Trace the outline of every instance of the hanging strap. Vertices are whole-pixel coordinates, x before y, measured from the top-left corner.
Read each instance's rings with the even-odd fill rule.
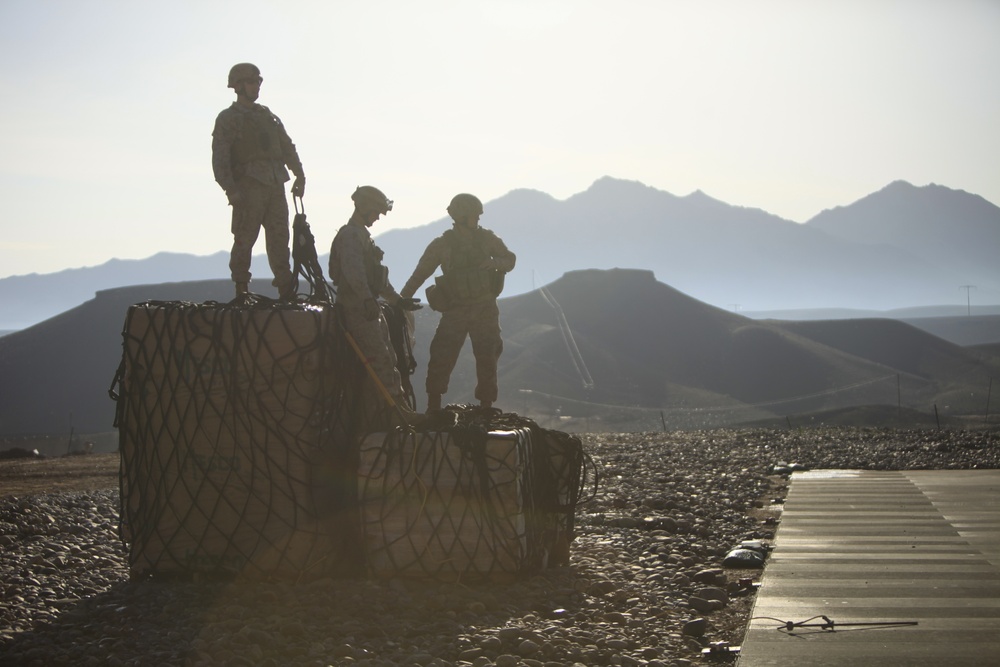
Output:
[[[309,294],[306,300],[313,303],[333,303],[336,295],[335,289],[325,281],[322,269],[319,263],[315,245],[315,240],[307,221],[303,202],[299,196],[294,196],[293,201],[296,213],[293,223],[293,232],[292,253],[294,264],[292,272],[295,290],[298,292],[300,274],[309,286]]]

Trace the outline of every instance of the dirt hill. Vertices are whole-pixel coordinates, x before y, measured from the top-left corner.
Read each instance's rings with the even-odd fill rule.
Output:
[[[703,303],[657,281],[650,271],[611,269],[572,272],[539,290],[500,301],[505,350],[500,363],[501,406],[525,414],[533,411],[560,419],[582,415],[604,419],[617,414],[628,430],[657,428],[664,417],[675,427],[711,426],[859,405],[902,405],[927,414],[936,406],[953,414],[981,414],[986,407],[989,377],[1000,377],[999,357],[988,348],[962,348],[899,322],[878,319],[811,322],[757,321]],[[114,406],[107,393],[121,356],[121,331],[128,305],[147,300],[229,301],[232,287],[228,281],[208,281],[115,289],[101,292],[91,301],[29,329],[0,338],[0,435],[35,433],[91,433],[112,430]],[[422,406],[428,346],[439,317],[426,308],[417,314],[417,372],[412,381]],[[471,402],[476,378],[468,344],[452,378],[448,402]],[[647,421],[632,418],[637,410]]]

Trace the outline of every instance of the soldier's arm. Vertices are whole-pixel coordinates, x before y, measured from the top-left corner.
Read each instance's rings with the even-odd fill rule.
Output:
[[[493,259],[491,268],[505,272],[510,272],[515,267],[516,261],[516,257],[514,253],[509,250],[501,239],[491,232],[491,237],[489,247],[489,251]]]
[[[442,262],[443,241],[439,238],[431,242],[425,250],[411,276],[406,283],[400,293],[403,298],[411,298],[424,282],[435,272]]]
[[[229,193],[236,191],[237,185],[232,172],[231,156],[232,146],[235,140],[236,129],[232,120],[227,118],[226,112],[221,112],[217,118],[213,132],[212,151],[212,166],[215,179],[223,190]]]
[[[405,310],[412,311],[422,307],[417,303],[421,300],[412,298],[412,294],[405,297],[396,291],[388,277],[388,270],[386,267],[386,283],[380,295],[386,302],[392,305],[399,306]]]
[[[280,142],[282,153],[284,163],[297,178],[304,181],[305,177],[303,167],[295,146],[287,132],[281,120],[268,109],[274,121],[278,125],[280,132]]]
[[[386,287],[382,291],[380,295],[385,301],[391,304],[396,304],[400,300],[401,296],[394,288],[391,283],[387,283]]]
[[[345,228],[343,232],[339,233],[333,249],[337,253],[340,263],[340,270],[343,282],[349,291],[361,298],[373,298],[378,295],[370,294],[363,256],[362,240],[357,233],[351,233],[350,228]]]
[[[305,184],[306,180],[303,167],[295,146],[287,132],[282,122],[275,114],[265,107],[264,107],[279,129],[279,141],[281,149],[283,162],[295,176],[291,191],[294,196],[302,197],[304,194]]]
[[[286,132],[282,128],[282,147],[285,164],[294,175],[299,179],[303,180],[305,179],[303,167],[294,144],[288,136]]]
[[[394,288],[388,276],[389,271],[383,265],[383,270],[385,271],[386,275],[385,285],[379,296],[380,296],[390,304],[397,304],[402,296]]]

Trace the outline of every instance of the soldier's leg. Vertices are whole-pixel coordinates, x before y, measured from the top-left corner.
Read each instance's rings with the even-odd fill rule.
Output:
[[[476,364],[477,382],[475,396],[484,406],[491,407],[498,397],[498,388],[497,373],[498,361],[503,349],[498,306],[494,300],[486,303],[475,306],[475,311],[469,325],[469,332]]]
[[[274,276],[272,283],[278,290],[281,297],[286,298],[292,296],[291,292],[293,280],[290,268],[289,235],[288,209],[283,186],[276,185],[267,187],[267,202],[263,222],[267,255],[270,268]]]
[[[238,285],[247,285],[251,279],[250,265],[253,247],[258,237],[263,217],[263,213],[258,188],[249,187],[241,183],[240,187],[242,198],[238,205],[233,206],[231,228],[234,240],[231,251],[230,266],[232,280]]]
[[[465,308],[456,308],[443,313],[430,346],[430,355],[428,363],[426,383],[426,390],[429,396],[446,394],[451,374],[456,364],[468,333],[467,323],[464,315]]]
[[[397,368],[395,354],[389,341],[388,327],[383,317],[370,321],[365,319],[359,308],[344,308],[345,326],[352,335],[376,375],[395,402],[404,406],[406,402]]]

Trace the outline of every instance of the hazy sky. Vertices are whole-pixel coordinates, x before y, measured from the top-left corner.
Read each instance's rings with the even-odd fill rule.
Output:
[[[613,0],[223,1],[0,0],[0,277],[99,264],[111,258],[144,258],[164,249],[203,255],[230,248],[229,207],[210,170],[210,135],[216,114],[235,99],[225,80],[234,62],[254,61],[265,76],[260,99],[282,118],[298,148],[307,174],[306,208],[321,254],[351,211],[350,195],[357,184],[375,184],[396,201],[396,208],[374,231],[437,221],[453,195],[466,190],[487,201],[517,188],[538,189],[563,200],[605,175],[638,181],[681,196],[698,189],[731,204],[759,208],[800,223],[833,206],[848,204],[898,179],[968,190],[1000,205],[1000,2],[993,0],[667,1]]]

